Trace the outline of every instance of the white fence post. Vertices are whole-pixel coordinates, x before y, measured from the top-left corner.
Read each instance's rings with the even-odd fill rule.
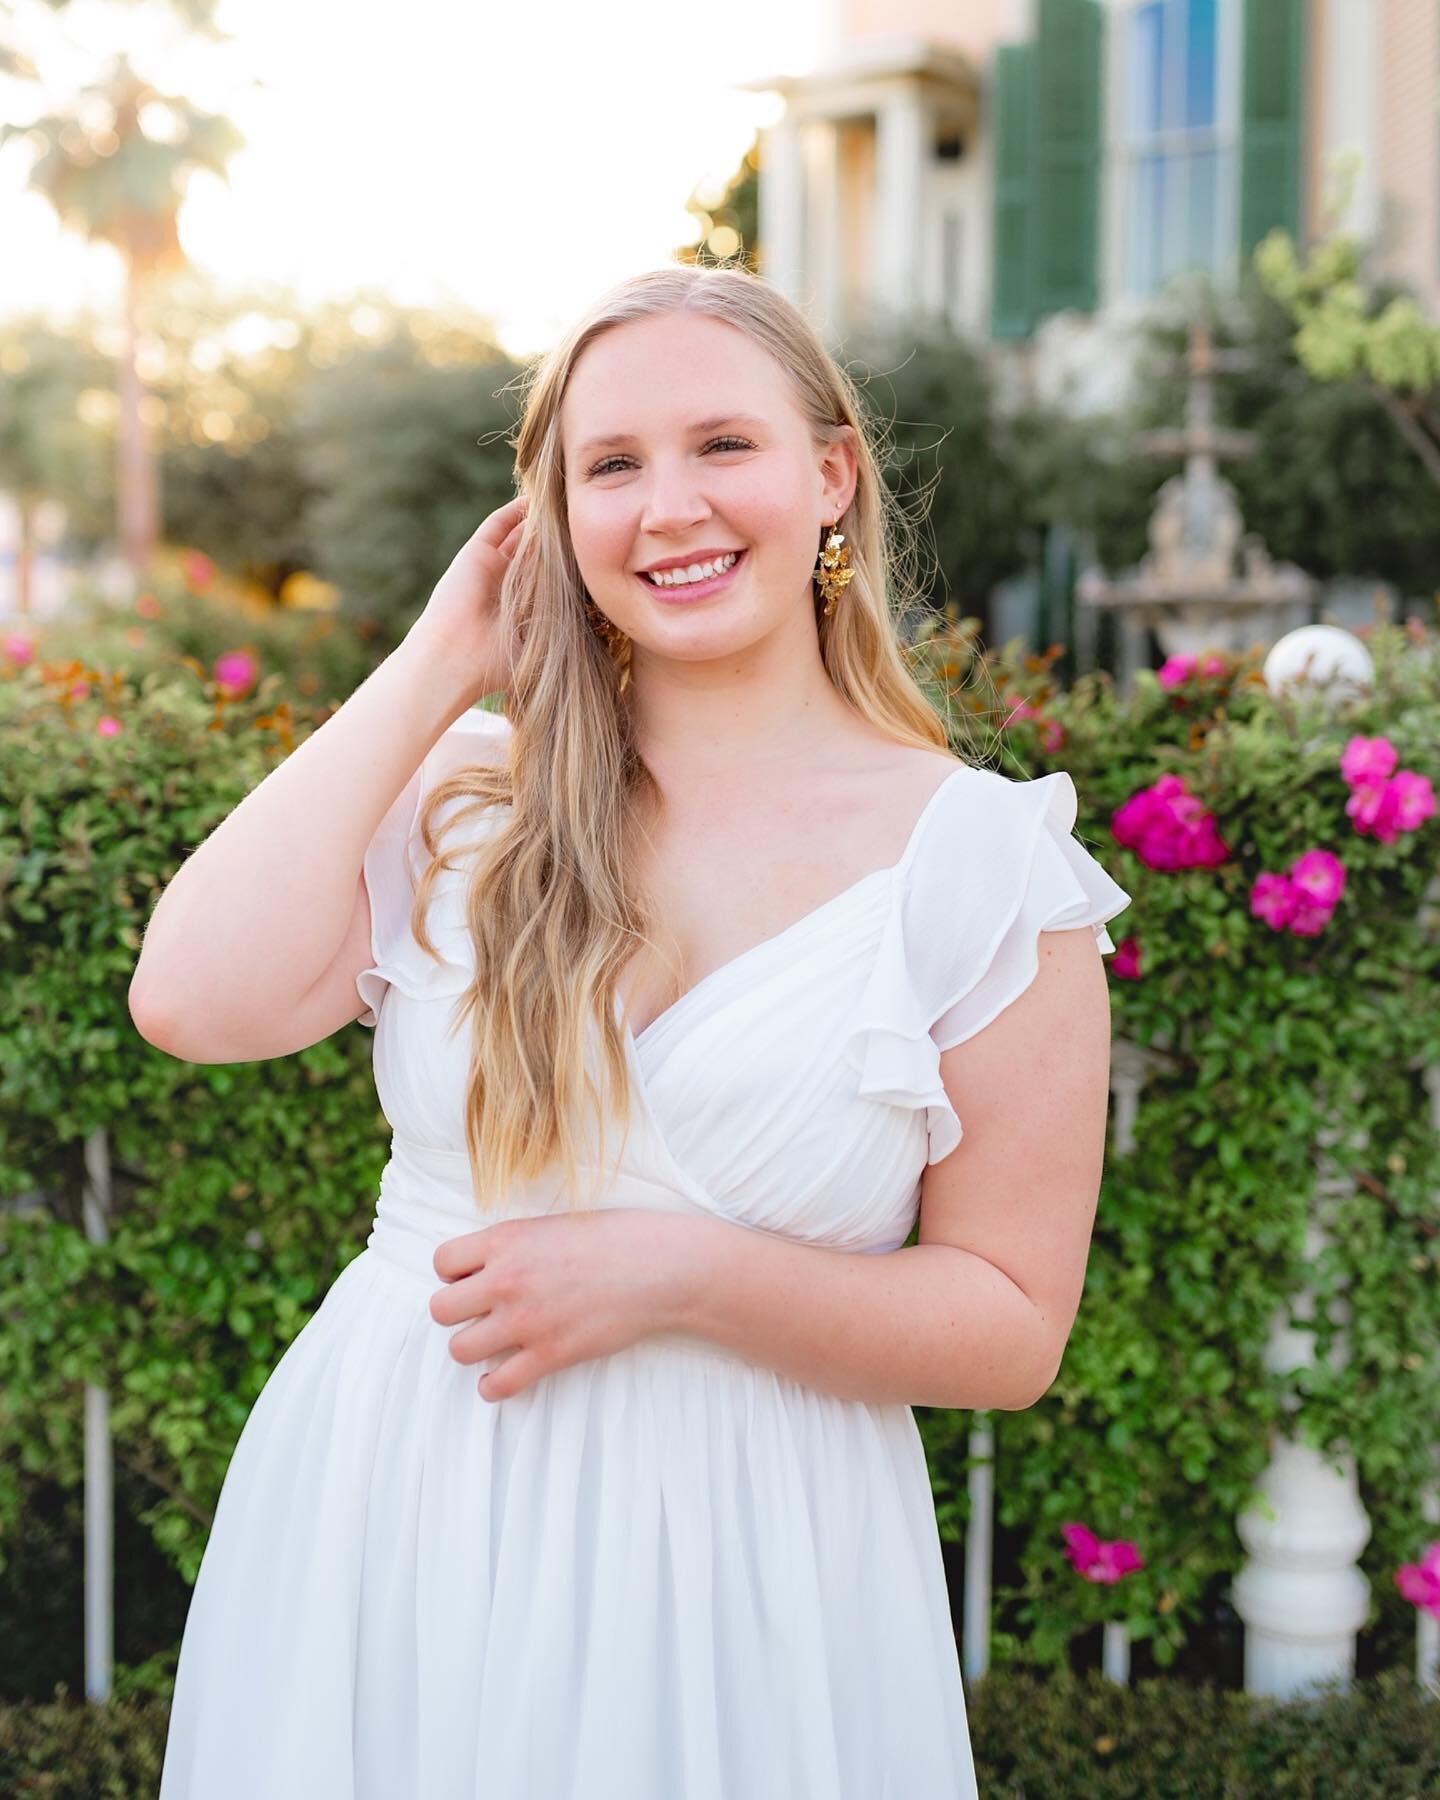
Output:
[[[988,1671],[992,1604],[994,1480],[994,1440],[991,1411],[978,1411],[968,1437],[969,1469],[967,1483],[969,1511],[965,1548],[962,1624],[962,1667],[967,1679],[978,1679]]]
[[[87,1700],[98,1703],[110,1699],[113,1680],[113,1457],[108,1389],[87,1382],[84,1401],[85,1633],[85,1684]],[[107,1131],[98,1127],[87,1136],[84,1147],[85,1177],[82,1198],[83,1220],[88,1241],[98,1244],[108,1243],[111,1206],[111,1182]]]
[[[1114,1113],[1113,1140],[1116,1157],[1128,1156],[1136,1145],[1140,1093],[1151,1070],[1161,1058],[1126,1040],[1117,1040],[1112,1047],[1110,1085]],[[1128,1685],[1130,1678],[1131,1643],[1129,1629],[1120,1621],[1106,1621],[1103,1628],[1102,1647],[1102,1672],[1109,1679],[1121,1685]]]
[[[1418,1607],[1416,1633],[1416,1674],[1418,1684],[1440,1699],[1440,1619]],[[1431,1448],[1436,1477],[1423,1492],[1421,1502],[1422,1517],[1431,1527],[1440,1527],[1440,1443]],[[1428,1096],[1432,1131],[1440,1136],[1440,1065],[1431,1065],[1424,1070],[1423,1077]],[[1431,1198],[1440,1203],[1440,1193]]]

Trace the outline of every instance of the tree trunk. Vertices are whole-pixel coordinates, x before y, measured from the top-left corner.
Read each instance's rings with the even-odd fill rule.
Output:
[[[18,542],[16,566],[15,609],[18,614],[29,617],[33,609],[33,575],[35,544],[34,506],[26,494],[16,494],[18,517]]]
[[[125,254],[125,277],[123,299],[123,335],[118,372],[120,403],[120,427],[118,449],[119,528],[123,556],[138,587],[148,567],[158,538],[158,509],[154,463],[148,448],[141,406],[144,392],[137,361],[139,276],[133,255]]]

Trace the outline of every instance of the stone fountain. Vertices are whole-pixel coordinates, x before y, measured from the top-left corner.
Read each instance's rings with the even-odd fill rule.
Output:
[[[1295,564],[1274,564],[1258,534],[1245,532],[1234,488],[1217,472],[1218,457],[1254,454],[1255,434],[1217,428],[1214,422],[1214,371],[1243,365],[1249,358],[1244,351],[1217,351],[1204,324],[1192,325],[1184,364],[1189,376],[1185,426],[1181,429],[1148,432],[1140,440],[1145,451],[1159,455],[1185,454],[1184,469],[1161,486],[1148,528],[1150,551],[1137,567],[1112,579],[1099,569],[1087,570],[1076,583],[1079,604],[1115,610],[1120,621],[1117,685],[1123,693],[1132,687],[1135,670],[1147,661],[1146,632],[1153,629],[1165,656],[1221,649],[1239,653],[1272,645],[1283,633],[1312,621],[1319,584]]]

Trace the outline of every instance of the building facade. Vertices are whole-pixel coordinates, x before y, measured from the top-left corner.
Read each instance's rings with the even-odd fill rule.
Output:
[[[833,342],[868,324],[929,319],[962,333],[1020,346],[1040,389],[1067,389],[1078,405],[1111,403],[1124,382],[1126,327],[1177,274],[1202,269],[1231,287],[1267,230],[1281,225],[1305,243],[1334,222],[1370,243],[1372,272],[1407,282],[1431,312],[1440,313],[1440,0],[830,0],[813,69],[801,75],[757,79],[747,87],[781,92],[786,110],[761,143],[760,267],[806,309]],[[1333,211],[1337,159],[1349,152],[1357,170],[1343,211]]]

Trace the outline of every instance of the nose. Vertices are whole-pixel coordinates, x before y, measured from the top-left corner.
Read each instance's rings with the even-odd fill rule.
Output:
[[[684,533],[709,516],[711,509],[696,485],[693,471],[687,469],[683,462],[677,464],[657,463],[653,465],[640,525],[641,532],[658,537]]]

